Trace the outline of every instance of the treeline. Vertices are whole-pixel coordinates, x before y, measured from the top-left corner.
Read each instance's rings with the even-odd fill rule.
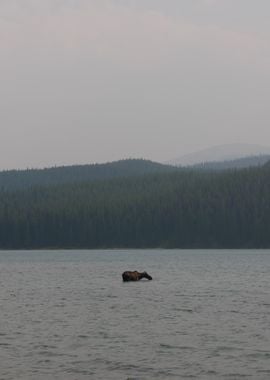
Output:
[[[264,155],[261,156],[247,157],[237,160],[220,162],[209,162],[195,165],[188,168],[162,164],[148,160],[140,159],[127,159],[108,163],[100,164],[79,165],[56,167],[40,169],[14,170],[0,171],[0,190],[11,190],[27,189],[39,186],[39,187],[52,186],[64,184],[76,184],[86,182],[93,182],[113,179],[116,178],[127,178],[140,176],[148,174],[173,172],[177,171],[181,173],[190,169],[197,169],[209,171],[217,171],[231,169],[240,169],[255,166],[263,166],[266,162],[270,160],[270,156]]]
[[[78,165],[57,167],[41,169],[15,170],[3,171],[0,172],[0,189],[5,190],[10,190],[23,189],[38,186],[48,186],[62,184],[66,184],[82,182],[91,182],[101,180],[123,177],[131,177],[145,174],[163,172],[177,170],[174,167],[142,159],[127,159],[108,163],[100,164]]]
[[[157,173],[128,178],[118,178],[94,182],[42,187],[13,191],[1,190],[0,195],[0,249],[41,248],[125,248],[133,247],[198,248],[270,248],[270,165],[264,167],[220,172],[206,172],[198,170],[187,170],[179,172]]]

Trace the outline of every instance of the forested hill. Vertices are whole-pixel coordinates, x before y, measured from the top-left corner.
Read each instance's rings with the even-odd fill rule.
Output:
[[[14,248],[100,248],[138,247],[193,248],[270,248],[270,167],[267,165],[263,167],[240,170],[215,172],[188,170],[177,172],[158,173],[128,178],[117,178],[89,183],[78,183],[20,190],[21,191],[0,191],[0,247],[5,249]]]
[[[86,182],[123,177],[129,177],[152,173],[162,172],[176,170],[175,168],[169,165],[164,165],[147,160],[139,159],[129,159],[103,164],[79,165],[58,167],[42,169],[16,170],[4,171],[0,172],[0,189],[5,190],[13,190],[33,187],[36,186],[48,186],[52,185],[73,183]]]

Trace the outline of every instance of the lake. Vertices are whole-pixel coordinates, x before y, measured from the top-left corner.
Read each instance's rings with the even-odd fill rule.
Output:
[[[0,380],[23,379],[47,380],[54,379],[69,380],[94,379],[111,380],[190,379],[270,379],[270,251],[205,250],[107,250],[103,251],[0,251]],[[126,270],[146,271],[153,276],[153,281],[144,280],[133,283],[122,283],[121,273]]]

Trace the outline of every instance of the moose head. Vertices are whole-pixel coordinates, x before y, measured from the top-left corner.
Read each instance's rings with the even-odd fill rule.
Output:
[[[149,280],[152,280],[152,278],[145,270],[141,275],[143,276],[140,278],[145,278]]]

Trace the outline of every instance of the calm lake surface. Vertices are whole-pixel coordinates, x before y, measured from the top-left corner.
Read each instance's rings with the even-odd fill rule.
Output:
[[[242,251],[126,250],[107,251],[40,251],[0,252],[0,380],[17,379],[64,379],[140,380],[157,379],[270,379],[270,251]],[[147,270],[154,280],[134,283],[123,283],[121,277],[123,270]]]

